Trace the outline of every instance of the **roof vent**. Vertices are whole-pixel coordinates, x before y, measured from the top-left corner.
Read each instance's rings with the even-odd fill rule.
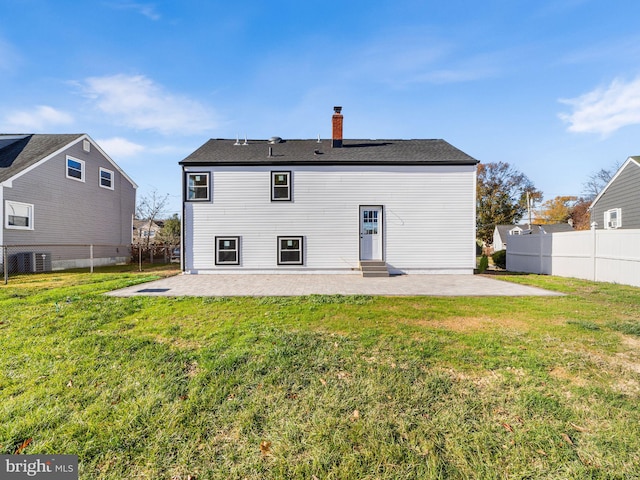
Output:
[[[269,137],[268,143],[272,144],[283,143],[283,139],[280,137],[275,136],[270,138]]]

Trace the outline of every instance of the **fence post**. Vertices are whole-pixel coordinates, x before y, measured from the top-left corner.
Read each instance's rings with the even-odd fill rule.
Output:
[[[598,224],[595,221],[591,223],[591,228],[593,236],[592,248],[593,270],[593,281],[597,281],[597,228]]]
[[[4,280],[5,286],[8,282],[8,248],[6,245],[2,247],[3,251],[3,264],[4,276]]]
[[[92,243],[90,246],[90,273],[93,273],[94,271],[94,247]]]

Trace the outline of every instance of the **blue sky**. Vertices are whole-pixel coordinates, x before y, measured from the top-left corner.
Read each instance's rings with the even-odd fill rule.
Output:
[[[506,161],[527,175],[548,200],[558,195],[579,195],[589,174],[640,153],[640,3],[636,0],[470,1],[368,0],[211,1],[41,0],[0,0],[0,131],[4,133],[88,133],[139,184],[138,196],[146,196],[152,191],[170,195],[169,213],[180,211],[180,161],[209,138],[303,138],[330,137],[333,105],[343,105],[345,138],[442,138],[483,162]]]

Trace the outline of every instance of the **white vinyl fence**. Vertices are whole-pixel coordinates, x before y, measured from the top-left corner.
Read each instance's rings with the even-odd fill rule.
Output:
[[[509,236],[508,241],[506,267],[510,271],[545,274],[640,286],[640,229],[621,230],[597,230],[527,235],[519,235]]]

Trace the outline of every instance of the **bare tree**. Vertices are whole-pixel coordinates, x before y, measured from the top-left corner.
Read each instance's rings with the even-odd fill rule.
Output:
[[[146,222],[146,243],[145,247],[149,248],[152,226],[155,221],[163,217],[166,213],[166,209],[169,197],[169,194],[161,195],[154,189],[147,195],[142,197],[139,201],[136,208],[136,216],[138,220],[142,220]]]
[[[620,167],[621,163],[617,162],[607,169],[602,168],[598,171],[590,175],[585,183],[583,183],[583,197],[590,202],[594,200],[615,174]]]

